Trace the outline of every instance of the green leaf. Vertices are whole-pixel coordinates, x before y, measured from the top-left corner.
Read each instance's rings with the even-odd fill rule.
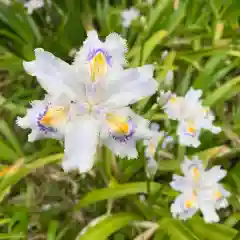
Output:
[[[8,52],[3,51],[5,52],[4,53],[1,57],[0,55],[0,69],[4,70],[8,70],[10,72],[18,72],[22,71],[22,60],[16,56]],[[1,103],[1,95],[0,97],[0,105]]]
[[[186,51],[178,52],[177,58],[182,60],[186,60],[190,62],[194,62],[201,59],[202,57],[216,55],[221,54],[225,54],[228,49],[225,48],[221,49],[214,49],[209,47],[207,48],[201,49],[198,51]]]
[[[205,166],[207,166],[209,161],[214,158],[219,157],[223,155],[231,153],[234,150],[232,150],[225,145],[221,145],[221,146],[214,147],[212,148],[206,149],[202,151],[194,153],[193,156],[188,156],[191,158],[196,155],[197,156],[202,160]],[[180,169],[180,162],[174,159],[175,160],[163,160],[159,161],[159,170],[164,172],[165,171],[169,172],[174,171],[179,171]]]
[[[214,105],[219,101],[224,99],[225,95],[229,94],[229,92],[235,88],[238,83],[239,85],[240,81],[240,76],[234,78],[230,80],[229,80],[224,84],[220,87],[218,88],[213,92],[208,94],[208,95],[204,101],[204,104],[209,106],[213,106]]]
[[[158,1],[157,5],[155,7],[151,8],[151,10],[149,14],[148,27],[147,25],[146,35],[148,35],[154,26],[157,22],[163,12],[171,2],[170,0],[160,0],[162,1]]]
[[[161,229],[165,231],[173,238],[170,239],[183,240],[202,240],[196,236],[187,226],[180,221],[168,218],[164,218],[158,222]]]
[[[21,149],[21,147],[17,139],[17,138],[12,131],[8,125],[4,120],[0,120],[0,132],[5,136],[8,141],[12,146],[15,150],[18,155],[21,156],[23,155],[23,153]]]
[[[0,32],[0,36],[4,36],[9,38],[19,43],[20,44],[24,44],[24,42],[19,36],[15,34],[10,31],[9,31],[6,29],[1,29]]]
[[[212,159],[220,156],[231,152],[231,149],[225,145],[220,145],[222,146],[212,147],[214,148],[209,148],[195,154],[193,155],[197,155],[203,162],[205,166],[207,166],[209,161]]]
[[[161,229],[157,231],[156,232],[154,236],[153,240],[169,240],[169,238],[166,232]]]
[[[17,153],[4,142],[0,138],[0,160],[4,160],[12,162],[13,161],[17,159],[18,157]]]
[[[213,78],[212,79],[212,74],[214,73],[216,68],[222,61],[225,58],[226,54],[224,53],[219,53],[221,54],[217,54],[211,57],[205,65],[201,72],[195,81],[193,86],[196,88],[207,89],[209,85],[210,85]]]
[[[161,30],[159,31],[158,31],[152,36],[148,39],[144,45],[143,54],[142,64],[146,64],[145,63],[157,45],[161,44],[162,40],[168,35],[168,32],[165,30]]]
[[[14,234],[8,233],[4,234],[6,233],[0,233],[0,239],[6,240],[9,239],[13,240],[16,239],[26,239],[26,235],[25,237],[24,235],[20,233]]]
[[[0,94],[0,107],[8,110],[13,113],[17,115],[18,114],[24,115],[26,112],[26,111],[25,107],[24,107],[20,105],[15,104],[9,101],[2,96]]]
[[[141,218],[137,215],[132,213],[128,213],[122,212],[124,213],[118,213],[113,215],[105,216],[98,218],[97,223],[88,225],[88,226],[84,232],[85,233],[80,233],[76,239],[77,240],[79,239],[84,240],[96,239],[101,240],[107,240],[109,236],[118,230],[122,228],[130,223],[134,221],[141,220]]]
[[[197,233],[205,238],[209,239],[228,240],[232,240],[237,233],[238,232],[234,229],[228,226],[221,224],[210,224],[204,223],[204,222],[201,218],[197,217],[193,217],[189,222],[189,223],[196,233]]]
[[[59,222],[54,220],[50,222],[48,230],[47,239],[48,240],[54,240],[56,239],[56,235]]]
[[[27,21],[24,18],[24,10],[20,7],[17,8],[19,9],[14,9],[13,7],[9,7],[2,3],[0,3],[0,10],[1,8],[0,15],[0,20],[10,28],[20,37],[27,43],[31,44],[33,40],[33,36],[30,28]]]
[[[181,22],[184,18],[186,14],[186,9],[188,2],[188,0],[184,0],[186,1],[181,1],[179,2],[179,6],[177,10],[173,12],[169,18],[167,28],[166,28],[169,33],[169,35],[179,26]]]
[[[87,194],[81,199],[80,200],[75,207],[76,211],[77,210],[88,205],[95,203],[99,201],[111,199],[118,198],[139,193],[147,193],[147,186],[146,182],[137,182],[135,183],[131,183],[115,185],[116,186],[102,189],[97,189],[92,191]],[[161,186],[161,185],[155,182],[151,182],[151,192],[155,192],[159,190]]]
[[[163,160],[159,161],[159,170],[162,171],[168,171],[166,172],[171,171],[169,172],[174,171],[181,169],[180,168],[180,162],[174,159],[175,160]]]
[[[240,212],[236,213],[233,213],[229,218],[224,221],[224,225],[226,225],[230,227],[234,227],[240,220]]]
[[[55,154],[47,157],[38,159],[31,163],[24,165],[19,168],[16,169],[14,173],[7,175],[6,175],[0,183],[0,196],[4,190],[8,187],[15,184],[21,179],[31,172],[43,166],[57,161],[63,157],[63,154]]]
[[[0,219],[0,225],[4,225],[12,221],[11,220],[10,218],[3,218],[5,219]]]
[[[26,165],[27,169],[34,170],[38,168],[42,167],[48,164],[56,162],[63,158],[64,154],[63,153],[59,153],[57,154],[51,155],[47,157],[38,159]]]
[[[153,34],[143,45],[143,56],[141,61],[141,65],[142,64],[146,63],[147,60],[157,45],[161,44],[162,40],[168,35],[168,32],[165,30],[160,30]],[[130,57],[134,56],[134,60],[132,61],[132,65],[135,66],[136,66],[139,64],[141,52],[141,46],[137,45],[138,46],[133,47],[129,53],[128,52],[128,57]]]

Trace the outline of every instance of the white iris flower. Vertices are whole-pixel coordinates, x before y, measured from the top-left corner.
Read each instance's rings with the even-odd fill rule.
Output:
[[[191,88],[184,97],[179,97],[174,94],[170,96],[167,102],[163,107],[165,112],[171,120],[179,120],[178,130],[177,128],[177,133],[179,137],[180,144],[188,146],[198,147],[200,144],[199,138],[201,129],[205,129],[210,131],[215,134],[219,133],[222,129],[213,125],[215,118],[213,114],[208,107],[203,107],[200,98],[203,92],[200,90],[195,90]]]
[[[122,25],[126,28],[130,27],[130,26],[132,22],[133,21],[137,19],[140,15],[140,14],[139,10],[133,7],[129,8],[131,9],[127,9],[121,12],[122,21]]]
[[[181,166],[181,169],[185,176],[173,175],[173,180],[170,184],[172,188],[182,193],[177,197],[175,201],[171,206],[171,210],[173,217],[178,217],[183,220],[190,218],[199,210],[201,211],[206,222],[219,222],[219,217],[217,213],[216,214],[216,209],[225,208],[229,205],[226,198],[230,196],[230,193],[224,189],[222,185],[218,182],[226,176],[226,171],[222,170],[220,166],[215,166],[209,170],[205,170],[203,166],[202,161],[195,157],[194,156],[193,160],[185,159]]]
[[[62,109],[61,114],[52,115],[50,123],[48,119],[39,123],[50,127],[52,123],[57,123],[52,126],[57,129],[59,133],[64,135],[65,155],[63,162],[63,167],[65,171],[78,168],[80,172],[87,172],[92,168],[97,145],[102,142],[116,154],[122,157],[137,158],[136,141],[149,136],[148,121],[135,114],[128,106],[145,97],[150,96],[157,90],[158,84],[153,78],[153,69],[152,65],[146,65],[142,67],[118,71],[114,74],[111,74],[114,69],[121,69],[121,66],[114,67],[116,63],[123,63],[124,55],[126,48],[125,44],[120,44],[116,46],[114,52],[112,46],[117,42],[125,42],[115,34],[113,38],[107,38],[109,48],[99,42],[93,41],[91,46],[91,39],[94,34],[90,33],[89,37],[85,42],[83,46],[77,54],[74,64],[70,65],[50,53],[40,49],[35,50],[36,59],[30,62],[24,62],[24,68],[31,75],[36,77],[43,88],[55,99],[61,99],[61,104],[56,106]],[[24,127],[28,127],[35,131],[36,125],[31,125],[30,114],[23,118],[25,123]],[[38,116],[42,109],[37,112],[34,107],[34,113]],[[19,125],[24,125],[18,120]],[[108,63],[110,58],[111,64]],[[49,114],[47,110],[45,114]]]
[[[27,8],[27,11],[30,16],[33,12],[34,11],[37,9],[42,8],[44,5],[44,0],[31,0],[29,1],[25,3],[24,2],[24,7]]]

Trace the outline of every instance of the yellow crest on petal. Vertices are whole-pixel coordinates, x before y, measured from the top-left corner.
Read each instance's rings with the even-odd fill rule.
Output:
[[[102,52],[98,52],[93,58],[90,62],[89,65],[90,74],[92,81],[95,81],[97,78],[102,77],[106,74],[107,70],[107,64],[106,59],[103,53]]]
[[[150,143],[149,147],[151,155],[152,154],[154,154],[156,149],[155,150],[155,145],[152,143]]]
[[[107,122],[110,128],[114,133],[119,134],[125,135],[129,133],[129,123],[127,118],[117,115],[111,114],[107,114],[107,118],[106,116]]]
[[[194,207],[195,206],[196,196],[196,192],[192,192],[192,194],[191,198],[186,200],[184,203],[185,207],[189,209],[190,208]]]
[[[187,209],[194,207],[193,206],[193,202],[190,198],[189,200],[186,200],[184,204]]]
[[[196,127],[195,127],[193,122],[191,121],[189,121],[186,127],[186,133],[193,136],[195,135],[197,131]]]
[[[220,191],[216,191],[215,193],[215,197],[217,201],[218,200],[222,198],[222,193]]]
[[[177,101],[177,97],[175,96],[173,96],[169,99],[170,103],[176,103]]]
[[[52,107],[54,108],[49,108],[46,112],[44,116],[41,118],[40,122],[42,125],[49,126],[53,126],[55,125],[60,121],[66,118],[66,110],[62,107]]]
[[[200,176],[200,172],[198,168],[196,167],[194,167],[193,170],[193,175],[196,179],[197,178]]]

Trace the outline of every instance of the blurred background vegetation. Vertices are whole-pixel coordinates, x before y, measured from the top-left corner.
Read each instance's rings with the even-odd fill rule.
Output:
[[[50,0],[46,0],[44,7],[29,15],[21,2],[14,1],[9,5],[0,2],[0,174],[0,239],[42,239],[55,240],[66,239],[101,240],[108,239],[121,240],[128,239],[143,240],[147,239],[162,240],[236,240],[240,239],[240,88],[240,0],[155,0],[152,6],[143,0]],[[98,150],[98,163],[91,173],[82,177],[76,172],[64,173],[59,165],[63,150],[61,143],[54,140],[43,140],[32,143],[27,142],[27,132],[17,127],[15,123],[16,116],[24,115],[30,101],[43,98],[44,92],[35,79],[24,72],[21,61],[34,59],[34,49],[40,47],[71,63],[74,51],[79,48],[86,37],[86,30],[93,27],[98,30],[99,34],[103,38],[115,30],[128,40],[129,50],[127,57],[129,67],[151,63],[155,64],[155,76],[160,85],[160,90],[171,90],[182,96],[191,86],[202,89],[204,94],[204,103],[212,108],[216,114],[217,122],[223,129],[222,133],[216,136],[206,133],[202,134],[200,149],[186,149],[175,144],[173,149],[164,151],[166,158],[159,161],[159,169],[155,178],[151,181],[145,177],[143,150],[139,144],[140,156],[138,160],[128,161],[115,157],[106,148]],[[176,194],[168,185],[173,173],[178,172],[180,162],[185,154],[190,155],[198,154],[208,165],[221,164],[229,172],[224,181],[225,187],[231,192],[230,207],[220,212],[221,224],[205,224],[199,214],[186,222],[171,219],[169,207]],[[161,109],[155,106],[157,94],[133,106],[134,110],[160,125],[162,129],[174,136],[175,126],[167,120]],[[121,25],[120,12],[133,5],[141,11],[140,20],[134,21],[129,29],[124,29]],[[173,71],[174,76],[173,82],[166,82],[167,71]],[[169,54],[163,60],[162,53],[167,50]],[[97,224],[88,223],[97,218]],[[84,232],[79,233],[88,225]]]

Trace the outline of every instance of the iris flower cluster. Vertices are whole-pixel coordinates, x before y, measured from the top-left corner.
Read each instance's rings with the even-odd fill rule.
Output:
[[[23,128],[30,128],[31,132],[28,137],[30,142],[44,138],[53,138],[64,142],[64,158],[61,165],[66,172],[77,168],[81,174],[87,172],[93,168],[97,146],[105,145],[116,155],[130,159],[139,157],[136,147],[137,140],[144,140],[145,150],[145,156],[148,161],[149,172],[158,170],[156,162],[158,148],[164,148],[174,139],[159,130],[159,126],[155,124],[150,125],[149,121],[138,115],[129,106],[146,97],[153,95],[158,89],[158,83],[153,77],[154,69],[152,65],[146,65],[134,68],[126,68],[126,59],[127,45],[126,40],[115,33],[108,35],[104,42],[100,40],[96,31],[92,30],[87,33],[87,38],[76,54],[73,63],[69,64],[58,58],[51,53],[41,49],[35,49],[35,60],[23,63],[24,68],[27,73],[35,77],[46,92],[44,99],[33,101],[25,116],[17,118],[17,124]],[[203,212],[204,218],[208,222],[220,220],[214,210],[227,206],[226,198],[230,195],[218,182],[226,175],[226,171],[222,170],[217,166],[209,170],[204,170],[201,161],[197,159],[190,160],[186,159],[181,166],[185,177],[174,175],[171,185],[174,189],[182,193],[172,205],[171,209],[173,216],[183,219],[190,217],[199,209]],[[200,100],[201,91],[190,89],[185,97],[178,97],[171,93],[163,109],[170,119],[178,120],[179,124],[177,132],[181,144],[197,147],[200,143],[198,138],[201,129],[207,129],[217,134],[221,129],[212,125],[214,117],[209,108],[203,107]]]

